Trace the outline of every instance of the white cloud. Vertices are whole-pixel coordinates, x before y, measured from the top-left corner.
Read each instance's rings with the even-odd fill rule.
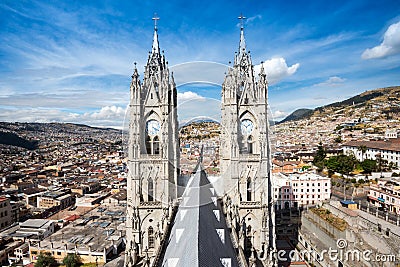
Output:
[[[379,45],[369,49],[366,49],[363,53],[361,57],[364,59],[382,58],[391,55],[395,54],[400,53],[400,21],[389,26],[384,35],[383,42]]]
[[[84,117],[89,116],[89,117],[97,120],[108,119],[121,119],[124,117],[125,113],[125,108],[114,106],[105,106],[100,109],[100,111],[92,113],[86,113],[85,112]]]
[[[267,78],[270,84],[274,84],[279,82],[285,78],[292,75],[296,72],[300,65],[299,63],[293,64],[293,65],[289,67],[286,62],[285,58],[279,57],[281,58],[273,58],[264,62],[263,64],[265,71],[267,75]],[[261,64],[255,66],[255,71],[257,75],[260,72]]]
[[[202,96],[197,94],[197,93],[190,91],[186,91],[188,92],[179,93],[179,91],[177,95],[178,101],[178,103],[180,103],[191,100],[203,100],[206,99]]]
[[[43,123],[54,122],[77,123],[101,127],[107,127],[122,128],[125,118],[125,108],[114,106],[105,106],[99,110],[82,114],[60,109],[52,108],[42,108],[38,107],[26,108],[0,108],[0,121],[8,121],[15,122],[13,121],[26,122],[38,122]]]
[[[272,116],[275,121],[280,120],[286,117],[288,113],[284,111],[277,110],[273,112]]]
[[[336,76],[331,76],[325,81],[324,82],[313,85],[315,87],[327,86],[331,87],[336,86],[343,84],[346,80],[346,79]]]

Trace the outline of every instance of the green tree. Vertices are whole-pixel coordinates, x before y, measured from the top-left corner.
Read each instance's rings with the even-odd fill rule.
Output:
[[[326,151],[322,144],[322,142],[320,142],[318,146],[318,148],[316,153],[314,156],[313,163],[320,171],[324,168],[325,164]]]
[[[342,141],[342,139],[340,135],[339,135],[333,140],[337,143],[341,143]]]
[[[327,160],[326,165],[329,171],[333,172],[337,172],[343,175],[349,175],[350,172],[354,170],[354,168],[357,163],[357,161],[354,155],[346,155],[342,154],[340,155],[331,157]]]
[[[377,162],[375,160],[365,159],[365,160],[361,162],[361,166],[363,170],[363,172],[367,174],[372,174],[370,173],[377,170]]]
[[[76,254],[68,254],[63,260],[63,264],[67,266],[65,267],[77,267],[82,265],[82,262],[80,257]]]
[[[48,252],[44,252],[46,253],[41,253],[38,255],[36,263],[35,262],[34,267],[49,267],[58,266],[58,264],[54,257]]]

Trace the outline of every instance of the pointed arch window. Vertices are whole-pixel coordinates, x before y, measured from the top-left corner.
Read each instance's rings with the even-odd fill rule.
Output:
[[[149,248],[154,248],[155,246],[154,234],[154,230],[153,227],[150,226],[148,229],[148,248],[151,249]]]
[[[247,139],[247,151],[249,154],[253,154],[253,137],[250,135]]]
[[[252,183],[250,177],[247,181],[246,190],[246,201],[252,201]]]
[[[160,143],[158,135],[157,137],[156,135],[153,139],[153,153],[151,154],[159,155],[160,153]]]
[[[250,253],[251,252],[252,244],[252,228],[249,224],[246,229],[245,247],[245,251],[246,253]]]
[[[148,201],[150,202],[154,201],[154,186],[153,181],[154,180],[150,179],[148,181]]]
[[[149,135],[146,135],[146,152],[147,154],[151,154],[152,146],[152,144],[151,139]]]

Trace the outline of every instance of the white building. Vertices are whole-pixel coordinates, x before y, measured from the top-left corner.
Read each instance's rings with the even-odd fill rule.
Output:
[[[20,223],[19,224],[19,229],[18,229],[13,233],[9,235],[14,238],[16,240],[24,240],[28,239],[33,240],[42,240],[47,237],[54,233],[55,229],[55,222],[51,220],[43,219],[28,219],[27,221]]]
[[[379,181],[379,183],[375,185],[373,184],[370,185],[370,190],[368,195],[368,199],[370,203],[381,209],[400,214],[400,183],[393,180],[389,182],[385,181]]]
[[[376,141],[352,141],[348,142],[343,145],[343,150],[344,154],[352,153],[356,156],[357,160],[361,161],[367,159],[375,160],[380,157],[384,160],[387,160],[388,162],[392,162],[400,166],[400,138],[393,138],[388,140]],[[361,149],[362,145],[366,147],[366,151],[364,153]]]
[[[282,173],[274,174],[274,199],[278,208],[285,208],[303,206],[314,205],[322,201],[330,199],[331,191],[331,182],[330,178],[321,176],[314,173],[294,174],[286,175]]]
[[[389,129],[385,131],[385,138],[388,139],[394,138],[394,139],[398,138],[397,130],[395,129]]]

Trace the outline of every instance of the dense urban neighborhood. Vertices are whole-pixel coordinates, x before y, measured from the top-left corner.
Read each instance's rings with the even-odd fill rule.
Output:
[[[303,118],[278,123],[273,126],[272,149],[273,196],[276,213],[276,231],[281,247],[296,245],[306,249],[310,246],[318,253],[323,247],[319,242],[329,243],[336,238],[347,236],[357,228],[361,232],[354,234],[356,239],[368,241],[362,246],[375,252],[397,255],[400,236],[399,218],[400,214],[400,114],[393,107],[400,107],[400,87],[386,89],[386,93],[359,103],[333,105],[321,108]],[[0,215],[0,231],[1,243],[0,260],[2,265],[26,265],[42,260],[46,255],[61,263],[71,254],[78,255],[81,263],[111,266],[121,259],[125,244],[125,217],[127,202],[127,169],[123,130],[95,128],[83,125],[52,123],[4,123],[0,124],[1,136],[0,176],[1,180]],[[220,176],[220,124],[212,121],[197,121],[179,128],[182,178],[189,177],[198,162],[203,146],[203,164],[210,179]],[[379,248],[368,246],[368,242],[377,241],[382,233],[387,237]],[[298,261],[306,264],[308,259],[298,254]],[[366,229],[375,229],[367,234]],[[183,178],[180,185],[186,185]],[[317,239],[313,233],[320,233]],[[295,238],[296,242],[286,242]],[[356,242],[348,245],[356,246]]]

